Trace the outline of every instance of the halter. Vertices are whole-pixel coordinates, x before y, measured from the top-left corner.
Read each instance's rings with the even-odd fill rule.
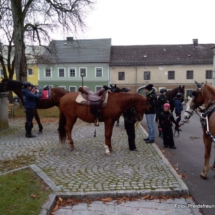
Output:
[[[200,119],[200,121],[203,127],[206,127],[206,134],[210,136],[213,142],[215,143],[215,135],[212,135],[209,130],[209,125],[208,120],[211,115],[215,110],[215,100],[213,101],[208,105],[206,109],[202,110],[200,108],[201,114],[200,114],[195,110],[201,105],[196,104],[189,108],[193,109],[192,110],[191,112],[187,111],[190,115],[189,115],[188,119],[192,116],[194,111],[196,112]],[[194,96],[196,97],[199,93],[200,95],[200,91],[196,92],[195,90],[195,93],[198,93]]]

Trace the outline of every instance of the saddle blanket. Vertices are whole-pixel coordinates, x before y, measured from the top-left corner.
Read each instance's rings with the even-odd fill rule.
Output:
[[[76,100],[76,102],[80,104],[86,105],[90,105],[90,101],[86,100],[79,91],[78,97],[77,95]],[[107,105],[108,97],[108,91],[105,96],[105,98],[102,104],[102,107],[105,107]]]

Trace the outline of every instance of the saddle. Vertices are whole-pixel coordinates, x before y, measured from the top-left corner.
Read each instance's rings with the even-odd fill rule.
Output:
[[[90,113],[94,115],[95,121],[94,119],[94,124],[95,126],[99,126],[99,121],[101,121],[101,116],[100,111],[101,113],[101,108],[106,106],[107,102],[107,98],[108,94],[106,89],[103,88],[99,90],[96,92],[94,92],[89,88],[85,86],[79,88],[79,94],[76,99],[76,101],[77,103],[90,106]]]

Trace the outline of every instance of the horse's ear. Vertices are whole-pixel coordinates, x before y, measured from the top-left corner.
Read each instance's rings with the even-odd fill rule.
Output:
[[[114,87],[116,88],[116,83]]]
[[[182,88],[183,88],[184,90],[185,86],[184,84]]]
[[[197,87],[197,88],[201,88],[201,84],[195,81],[195,83]]]

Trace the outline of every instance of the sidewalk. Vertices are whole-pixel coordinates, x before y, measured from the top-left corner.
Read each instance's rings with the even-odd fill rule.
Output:
[[[123,121],[121,118],[119,127],[114,127],[112,142],[113,151],[110,156],[105,156],[104,141],[104,127],[102,122],[100,126],[95,128],[93,124],[90,124],[79,121],[75,126],[73,132],[73,137],[75,150],[71,151],[68,144],[63,145],[59,143],[58,132],[57,134],[58,121],[57,117],[55,122],[45,124],[43,134],[31,139],[24,138],[24,126],[24,122],[16,119],[11,119],[10,128],[11,131],[9,135],[1,137],[0,150],[0,160],[8,159],[21,155],[29,155],[33,157],[35,162],[30,166],[51,188],[53,192],[48,201],[42,206],[41,215],[49,214],[55,203],[57,196],[83,198],[100,198],[109,197],[116,198],[124,196],[137,197],[149,195],[162,196],[176,196],[189,193],[186,186],[155,144],[147,144],[142,140],[147,136],[141,125],[136,130],[136,144],[139,151],[128,151],[127,136],[123,126]],[[197,209],[192,210],[187,204],[196,204],[190,199],[179,198],[174,200],[170,199],[166,201],[139,199],[131,202],[127,201],[121,204],[117,205],[115,201],[104,204],[98,201],[91,203],[88,207],[85,202],[74,206],[65,206],[55,211],[53,215],[99,215],[112,214],[119,215],[134,214],[200,214]],[[37,125],[34,125],[33,133],[37,133]],[[96,137],[93,136],[96,128]]]

